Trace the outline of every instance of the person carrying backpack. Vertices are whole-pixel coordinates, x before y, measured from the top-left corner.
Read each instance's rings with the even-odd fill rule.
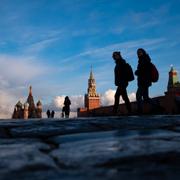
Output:
[[[113,113],[116,114],[118,110],[119,104],[119,100],[121,95],[124,101],[125,101],[126,107],[128,111],[128,113],[131,113],[131,105],[127,94],[127,90],[126,89],[128,85],[128,81],[130,81],[134,79],[133,73],[129,72],[129,68],[132,72],[132,70],[129,64],[127,64],[125,60],[122,57],[120,52],[113,52],[112,58],[114,59],[116,65],[115,66],[114,70],[115,80],[115,84],[117,87],[117,89],[115,95],[115,99],[113,109]],[[132,73],[131,74],[131,75],[128,74]]]
[[[152,84],[152,82],[157,82],[158,78],[158,72],[155,66],[151,63],[151,59],[149,55],[148,55],[144,49],[140,48],[137,51],[138,60],[138,64],[137,69],[135,72],[135,74],[137,77],[137,82],[138,88],[136,93],[136,97],[137,103],[138,112],[140,115],[143,111],[143,100],[151,104],[151,100],[149,97],[149,88]]]

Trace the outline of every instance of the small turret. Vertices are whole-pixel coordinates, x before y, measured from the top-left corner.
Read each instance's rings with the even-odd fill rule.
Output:
[[[23,115],[24,119],[28,119],[29,113],[29,109],[28,111],[29,107],[29,104],[26,102],[24,105],[24,114]]]
[[[16,118],[23,118],[23,103],[22,105],[21,100],[20,102],[19,100],[15,106],[15,110],[16,108],[15,113],[13,116]]]
[[[176,70],[174,69],[172,65],[171,64],[171,68],[169,72],[169,78],[167,90],[169,91],[170,89],[175,87],[179,82],[178,81],[178,74]]]
[[[37,102],[36,115],[37,113],[37,118],[42,118],[42,104],[40,100]]]
[[[22,104],[21,101],[18,101],[16,105],[17,108],[22,108]]]
[[[40,100],[37,102],[37,107],[43,106],[42,105],[42,104]]]

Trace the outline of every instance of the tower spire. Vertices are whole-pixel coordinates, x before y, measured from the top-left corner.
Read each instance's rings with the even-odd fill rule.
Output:
[[[30,118],[34,118],[35,116],[35,108],[34,99],[32,93],[32,86],[30,86],[29,89],[29,95],[27,99],[27,103],[29,104],[28,110],[29,108],[29,116]]]
[[[92,65],[91,67],[90,76],[88,80],[88,96],[93,97],[94,97],[98,96],[96,92],[96,84],[94,76],[92,70]]]
[[[91,66],[90,77],[89,79],[92,79],[90,80],[94,79],[92,68],[92,64]]]
[[[29,91],[29,95],[32,96],[32,86],[30,84]]]

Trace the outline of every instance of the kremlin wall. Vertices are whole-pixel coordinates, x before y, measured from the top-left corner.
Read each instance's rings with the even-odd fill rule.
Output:
[[[152,102],[151,105],[149,104],[144,103],[143,112],[143,114],[173,114],[180,114],[180,83],[178,80],[178,74],[176,70],[172,67],[171,68],[169,74],[169,78],[168,83],[167,90],[163,96],[152,98]],[[78,117],[83,117],[104,116],[113,116],[113,106],[111,106],[101,107],[100,99],[100,95],[96,93],[96,83],[91,69],[90,76],[88,82],[88,87],[87,94],[85,94],[85,103],[84,101],[85,107],[83,108],[78,108],[77,113]],[[119,110],[117,115],[128,115],[125,105],[126,104],[120,104],[119,106]],[[131,102],[132,108],[132,115],[136,115],[137,113],[137,103],[135,102]]]

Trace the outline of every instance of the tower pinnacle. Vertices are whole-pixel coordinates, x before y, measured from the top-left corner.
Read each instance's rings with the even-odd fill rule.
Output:
[[[92,65],[91,65],[90,78],[89,79],[93,80],[94,78],[92,69]]]
[[[32,86],[30,86],[29,89],[29,95],[32,96]]]
[[[91,66],[90,76],[88,82],[88,96],[93,97],[94,97],[98,96],[96,92],[96,83],[93,75],[92,68]]]

